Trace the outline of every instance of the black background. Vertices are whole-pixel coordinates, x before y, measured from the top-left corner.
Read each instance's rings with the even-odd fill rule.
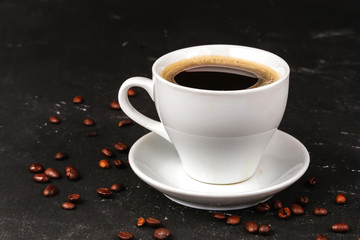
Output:
[[[156,217],[172,232],[172,239],[313,239],[321,233],[332,239],[356,239],[360,237],[360,203],[359,125],[360,35],[360,1],[311,0],[299,1],[278,0],[266,1],[128,1],[77,1],[49,0],[5,1],[0,2],[0,184],[0,239],[115,239],[118,231],[131,231],[137,239],[152,239],[153,228],[147,227],[138,228],[135,223],[138,217]],[[288,105],[280,129],[296,137],[308,148],[311,158],[310,168],[299,181],[274,197],[282,200],[288,206],[300,195],[307,195],[310,200],[303,216],[295,216],[288,220],[279,220],[274,211],[264,214],[256,213],[253,208],[226,212],[240,215],[242,220],[238,226],[230,226],[212,218],[212,212],[187,208],[172,202],[139,179],[129,167],[122,169],[100,169],[97,164],[103,157],[99,151],[121,140],[131,145],[148,131],[137,124],[122,128],[116,127],[119,121],[127,118],[123,112],[109,109],[109,103],[117,99],[117,92],[122,82],[130,76],[151,76],[151,66],[156,59],[167,52],[185,47],[213,43],[224,43],[250,46],[268,50],[284,58],[291,67],[290,87]],[[60,190],[56,196],[47,199],[41,195],[46,184],[35,183],[28,169],[31,164],[37,162],[59,169],[64,177],[53,182]],[[153,102],[143,90],[136,89],[138,95],[131,100],[140,111],[153,118],[157,118]],[[248,234],[244,228],[246,222],[251,220],[261,223],[269,222],[274,230],[268,237]],[[96,195],[96,188],[109,186],[115,182],[121,182],[128,188],[109,199],[103,200]],[[74,211],[63,211],[61,204],[71,192],[81,193],[83,200]],[[74,165],[81,171],[80,181],[72,182],[65,178],[63,172],[65,165]],[[350,225],[350,232],[343,234],[331,233],[331,224],[344,221]],[[329,215],[322,217],[314,216],[313,209],[318,206],[328,207]],[[349,201],[342,206],[335,204],[335,195],[345,193]],[[56,162],[53,157],[59,150],[68,152],[70,158]],[[92,117],[97,125],[87,128],[81,123],[85,117]],[[48,118],[52,115],[58,115],[63,121],[58,125],[49,124]],[[84,103],[75,106],[71,99],[76,95],[83,95]],[[319,180],[313,188],[306,184],[308,177],[316,176]],[[127,161],[127,153],[117,153],[115,158]],[[92,131],[99,132],[99,137],[90,138],[85,135]]]

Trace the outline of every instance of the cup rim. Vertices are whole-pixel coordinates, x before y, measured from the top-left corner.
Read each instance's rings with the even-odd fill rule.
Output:
[[[153,64],[152,69],[153,78],[155,77],[165,84],[171,87],[181,90],[203,94],[218,94],[222,95],[227,94],[239,94],[252,93],[266,90],[270,88],[273,88],[281,84],[285,81],[289,79],[290,69],[289,65],[287,63],[284,59],[273,53],[262,49],[240,45],[224,44],[210,44],[208,45],[201,45],[184,48],[178,49],[170,52],[158,58]],[[195,88],[175,84],[163,78],[156,70],[158,65],[164,58],[168,58],[169,56],[180,52],[199,49],[200,48],[215,48],[213,47],[236,48],[249,49],[255,51],[261,52],[268,55],[271,55],[279,60],[282,64],[285,71],[282,77],[281,77],[276,81],[272,83],[267,85],[249,89],[231,90],[211,90]],[[200,56],[204,56],[207,54],[199,55]]]

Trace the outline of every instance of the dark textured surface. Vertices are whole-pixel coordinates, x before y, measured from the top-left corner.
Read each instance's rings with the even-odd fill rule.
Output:
[[[47,0],[11,1],[0,1],[0,160],[0,239],[117,239],[116,234],[120,231],[132,231],[137,239],[152,239],[153,228],[148,227],[138,228],[135,223],[139,216],[159,218],[172,233],[172,239],[313,239],[321,233],[332,239],[356,239],[360,237],[360,156],[359,127],[360,33],[359,1],[322,1],[318,0],[294,1],[163,1],[77,1]],[[136,124],[117,129],[118,120],[127,119],[123,112],[109,109],[109,103],[117,98],[118,88],[127,77],[138,75],[150,77],[152,63],[160,56],[177,48],[210,43],[228,43],[262,48],[283,57],[291,67],[290,91],[287,109],[280,128],[303,142],[310,152],[311,164],[305,175],[296,183],[274,197],[289,205],[300,195],[307,195],[310,200],[304,214],[284,221],[277,218],[274,212],[260,214],[251,209],[225,212],[242,216],[240,225],[234,227],[212,219],[212,212],[192,209],[175,204],[136,177],[130,168],[120,169],[100,169],[97,162],[102,159],[101,149],[122,141],[131,145],[148,131]],[[43,197],[42,192],[46,185],[33,182],[28,166],[38,161],[46,167],[54,167],[62,172],[62,178],[52,181],[59,189],[59,194],[50,198]],[[96,195],[96,188],[109,186],[118,180],[128,188],[111,199],[103,200]],[[244,225],[249,220],[272,225],[273,233],[266,237],[246,233]],[[139,90],[133,102],[144,113],[156,119],[153,103],[144,91]],[[83,200],[74,211],[61,210],[61,204],[71,192],[81,193]],[[73,183],[64,177],[65,165],[74,165],[81,171],[81,179]],[[331,233],[331,224],[346,221],[350,226],[350,232],[343,234]],[[328,207],[329,215],[322,217],[315,216],[311,211],[317,206]],[[336,193],[345,193],[349,202],[342,206],[335,204]],[[59,151],[69,152],[69,158],[55,162],[54,155]],[[58,115],[62,120],[62,124],[54,125],[47,122],[50,115]],[[319,183],[311,188],[305,183],[311,175],[319,178]],[[81,122],[87,117],[93,118],[97,125],[85,128]],[[85,103],[78,105],[71,104],[74,95],[82,95]],[[127,153],[117,153],[116,158],[126,161]],[[85,135],[95,130],[101,135],[91,138]]]

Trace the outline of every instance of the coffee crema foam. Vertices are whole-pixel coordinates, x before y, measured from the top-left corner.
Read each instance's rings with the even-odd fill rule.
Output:
[[[182,72],[201,67],[212,67],[236,70],[247,72],[256,76],[258,80],[255,84],[247,89],[255,88],[263,86],[268,85],[279,80],[280,76],[276,71],[269,67],[265,65],[256,62],[230,57],[225,56],[209,55],[206,56],[202,56],[185,59],[176,62],[169,65],[162,71],[161,76],[166,80],[176,84],[175,77],[178,74]]]

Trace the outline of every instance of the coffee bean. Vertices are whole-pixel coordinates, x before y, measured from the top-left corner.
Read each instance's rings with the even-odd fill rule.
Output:
[[[129,125],[133,122],[129,120],[123,120],[118,123],[118,127],[121,127]]]
[[[213,218],[220,220],[225,220],[226,218],[225,214],[221,213],[215,213],[213,216]]]
[[[80,175],[79,171],[74,167],[72,166],[66,166],[65,170],[66,174],[65,172],[66,177],[70,180],[75,180],[79,179]]]
[[[269,211],[270,210],[270,206],[266,203],[259,203],[258,205],[257,203],[256,210],[257,212],[264,213]]]
[[[295,204],[291,204],[290,206],[291,212],[295,215],[302,215],[304,214],[304,210],[301,205],[297,204],[293,203]]]
[[[258,226],[255,222],[251,221],[250,221],[246,223],[245,228],[249,233],[256,233],[258,230]]]
[[[80,201],[81,197],[81,195],[77,193],[73,193],[68,195],[68,200],[71,202],[76,203]]]
[[[160,240],[165,240],[169,238],[171,234],[171,233],[168,229],[164,228],[159,228],[155,230],[153,235],[155,239]]]
[[[115,144],[114,147],[116,150],[120,151],[124,151],[128,150],[129,146],[128,148],[128,145],[122,142],[119,142]]]
[[[261,224],[259,227],[258,232],[259,230],[259,234],[264,235],[266,235],[270,233],[271,231],[271,226],[268,224]]]
[[[104,198],[108,198],[111,197],[112,193],[112,191],[108,188],[99,188],[97,189],[97,193],[100,197]]]
[[[297,201],[300,205],[305,206],[308,204],[309,200],[307,196],[301,196],[297,198]]]
[[[230,216],[226,219],[226,223],[230,225],[238,225],[240,222],[240,216],[236,215],[232,215]]]
[[[335,223],[337,224],[333,224],[331,228],[333,232],[340,233],[344,233],[350,230],[350,228],[348,224],[344,223]]]
[[[83,97],[79,95],[77,97],[76,95],[73,99],[73,103],[78,104],[83,102]]]
[[[113,151],[109,148],[103,148],[101,151],[103,155],[107,156],[108,157],[113,157],[114,155]]]
[[[278,210],[278,217],[282,219],[287,219],[291,217],[291,212],[289,208],[288,207],[284,207]]]
[[[148,218],[146,218],[146,224],[151,227],[159,227],[161,225],[161,221],[157,219],[150,217]]]
[[[92,126],[96,123],[90,118],[86,118],[83,120],[83,124],[86,126]]]
[[[328,214],[328,210],[326,208],[322,207],[316,207],[314,210],[314,214],[318,216],[324,216]]]
[[[277,199],[273,201],[272,205],[275,210],[277,210],[283,207],[282,202],[279,200]]]
[[[44,168],[41,164],[37,163],[30,165],[29,170],[34,173],[38,173],[43,171],[44,169]]]
[[[57,153],[56,152],[55,159],[58,160],[62,160],[68,157],[68,154],[66,152],[62,151],[61,151]]]
[[[310,177],[308,180],[308,182],[310,185],[314,185],[318,182],[318,178],[314,177]]]
[[[322,235],[318,235],[315,240],[328,240],[328,238],[327,237]]]
[[[96,132],[91,132],[86,135],[89,137],[94,137],[98,136],[98,133]]]
[[[110,108],[116,110],[117,110],[121,109],[119,102],[115,101],[111,101],[113,102],[110,102]]]
[[[49,118],[49,122],[55,124],[57,124],[61,122],[62,121],[58,118],[60,117],[54,116],[50,116]]]
[[[106,168],[106,169],[110,168],[110,164],[108,160],[106,159],[102,159],[101,161],[100,159],[99,166],[102,168]]]
[[[37,182],[44,183],[46,183],[50,181],[50,177],[42,173],[37,173],[39,174],[35,174],[33,177],[33,180]]]
[[[72,171],[76,171],[77,169],[73,166],[69,165],[65,167],[65,172]]]
[[[336,197],[336,203],[341,204],[345,204],[346,202],[346,196],[343,194],[338,194]]]
[[[58,188],[54,185],[51,184],[49,185],[44,189],[43,194],[44,196],[49,197],[53,196],[58,192]]]
[[[137,220],[137,226],[141,227],[142,226],[144,225],[146,221],[145,220],[143,217],[139,217]]]
[[[110,188],[112,191],[117,192],[118,192],[124,189],[124,185],[120,183],[114,183]]]
[[[120,232],[116,235],[120,238],[118,239],[125,240],[129,240],[133,239],[134,235],[130,232],[126,231],[121,231],[123,232]]]
[[[65,202],[63,203],[62,204],[62,208],[66,210],[71,210],[75,208],[76,206],[74,203],[70,202]]]
[[[60,174],[59,171],[53,168],[47,168],[44,172],[44,174],[51,178],[56,178],[54,179],[60,178]]]
[[[113,163],[115,166],[115,167],[120,168],[122,168],[126,165],[120,160],[114,160]]]
[[[132,97],[135,96],[136,96],[136,94],[135,90],[131,89],[129,89],[128,92],[128,96]]]

